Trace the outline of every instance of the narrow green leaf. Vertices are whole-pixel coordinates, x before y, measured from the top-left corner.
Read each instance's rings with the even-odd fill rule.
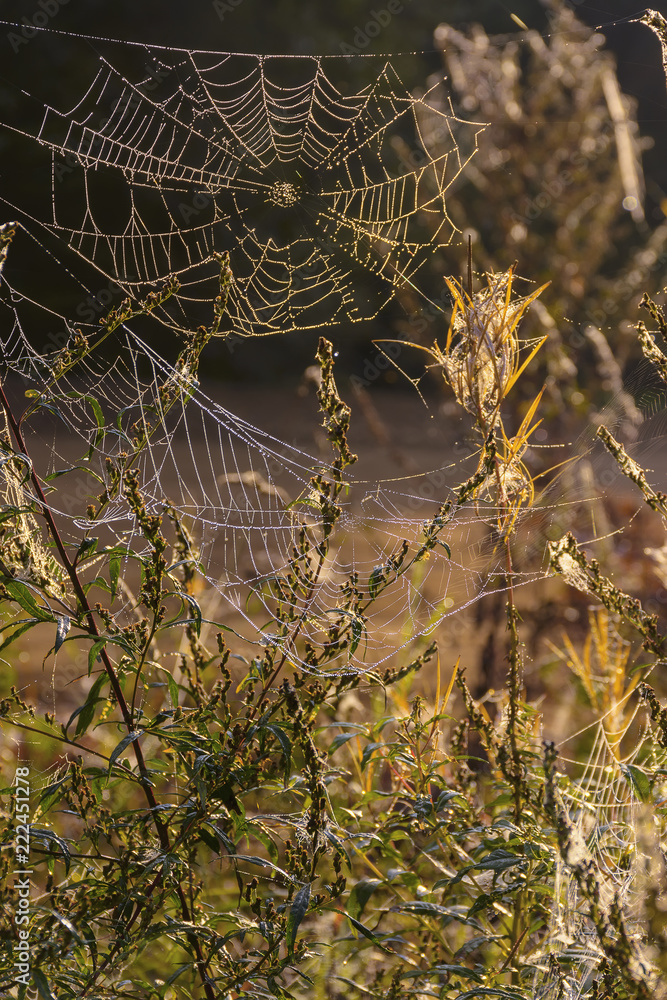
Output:
[[[101,651],[105,646],[108,640],[104,637],[99,639],[94,643],[89,651],[88,658],[88,676],[90,676],[94,665]]]
[[[649,780],[645,772],[640,768],[633,764],[628,764],[623,767],[624,772],[628,778],[638,798],[643,802],[648,802],[651,798],[651,788]]]
[[[374,568],[369,577],[368,587],[371,600],[376,597],[385,579],[385,567],[381,565]]]
[[[364,620],[356,616],[351,623],[351,629],[352,641],[349,647],[349,655],[352,656],[356,651],[359,645],[362,636],[365,630]]]
[[[50,474],[44,476],[44,481],[49,482],[68,474],[77,471],[82,471],[89,475],[99,484],[104,486],[104,479],[99,475],[88,465],[74,465],[74,466],[57,470]]]
[[[441,972],[445,972],[459,976],[465,979],[470,979],[480,984],[484,981],[483,976],[480,972],[461,965],[451,964],[441,964],[439,963],[435,966],[433,971]],[[423,975],[421,969],[416,975]]]
[[[360,764],[362,772],[369,762],[375,750],[376,750],[387,745],[386,743],[378,742],[371,742],[365,746],[362,754],[361,765]]]
[[[101,406],[97,399],[89,394],[80,393],[72,391],[64,394],[64,398],[70,398],[79,400],[83,400],[89,404],[94,414],[97,425],[97,431],[91,443],[87,453],[83,456],[83,460],[87,461],[91,459],[95,452],[104,435],[105,420]]]
[[[32,968],[31,972],[33,980],[41,997],[45,1000],[56,1000],[50,990],[47,979],[39,969]]]
[[[117,596],[121,562],[119,555],[115,554],[111,558],[109,564],[109,577],[111,588],[111,601],[113,602]]]
[[[99,540],[97,537],[85,537],[81,542],[75,555],[74,560],[75,565],[95,554]]]
[[[71,627],[71,622],[69,617],[65,615],[57,615],[57,627],[56,640],[54,646],[54,654],[56,654],[62,645]]]
[[[90,926],[86,921],[79,917],[79,926],[85,935],[83,941],[84,945],[88,947],[91,955],[93,967],[93,972],[95,972],[97,968],[97,944],[94,932]]]
[[[232,858],[236,853],[236,848],[233,842],[226,833],[213,823],[209,822],[207,825],[214,831],[220,842],[223,847]]]
[[[50,916],[59,921],[62,926],[66,928],[69,932],[80,944],[84,943],[75,925],[66,917],[58,912],[56,908],[50,908]]]
[[[172,985],[176,980],[184,971],[192,969],[192,964],[189,962],[178,967],[168,978],[165,982],[165,985]]]
[[[506,1000],[524,1000],[525,996],[525,992],[506,989],[499,989],[487,987],[479,987],[458,995],[457,1000],[472,1000],[479,997],[486,996],[491,996],[503,998]]]
[[[511,854],[503,850],[498,850],[492,852],[485,858],[475,864],[474,868],[481,871],[486,870],[490,870],[499,872],[520,864],[527,862],[525,857]]]
[[[124,737],[116,747],[110,756],[108,770],[110,774],[113,765],[127,747],[138,739],[145,733],[142,729],[131,733]]]
[[[388,954],[395,954],[395,950],[390,947],[383,945],[375,934],[367,927],[362,923],[351,916],[350,916],[348,912],[347,916],[353,928],[369,940],[377,947]]]
[[[325,829],[325,835],[336,851],[341,856],[345,858],[349,870],[351,870],[352,863],[350,855],[344,846],[341,840],[334,835],[330,830]]]
[[[382,883],[379,879],[360,879],[352,889],[349,896],[347,908],[347,914],[357,920],[359,920],[368,901],[375,891]]]
[[[179,701],[179,688],[171,673],[169,673],[167,682],[170,696],[173,708],[177,708]]]
[[[267,724],[261,727],[271,732],[276,738],[280,744],[283,754],[285,763],[284,770],[284,781],[286,785],[288,782],[291,768],[292,750],[292,745],[286,732],[279,726],[275,724]]]
[[[107,675],[103,671],[97,678],[91,687],[87,697],[85,703],[81,706],[72,714],[65,727],[65,734],[73,721],[78,716],[77,726],[75,732],[75,738],[86,732],[94,716],[95,708],[98,701],[104,700],[100,698],[100,692],[107,679]]]
[[[56,621],[53,613],[39,606],[28,587],[20,581],[6,577],[3,580],[3,585],[12,600],[17,603],[37,620],[45,622],[51,622]]]
[[[64,859],[66,875],[70,872],[71,856],[67,843],[60,837],[55,834],[50,830],[31,826],[30,831],[31,839],[45,841],[49,843],[55,844],[59,847]]]
[[[66,776],[47,786],[42,792],[37,806],[40,817],[46,814],[53,803],[60,797],[58,793],[62,787],[66,784],[69,779],[69,775]]]
[[[34,623],[34,619],[23,623],[14,630],[11,634],[6,637],[0,646],[0,651],[8,647],[25,632],[33,627]]]
[[[202,623],[202,614],[201,609],[197,601],[190,595],[186,593],[180,593],[180,597],[184,600],[187,601],[190,606],[192,614],[192,620],[195,625],[195,629],[197,636],[200,636]]]
[[[293,953],[298,928],[307,912],[310,900],[311,892],[311,886],[309,882],[299,890],[295,895],[291,906],[286,928],[286,943],[289,954]]]
[[[338,748],[357,736],[357,731],[352,733],[345,733],[339,734],[332,740],[328,752],[331,756]]]

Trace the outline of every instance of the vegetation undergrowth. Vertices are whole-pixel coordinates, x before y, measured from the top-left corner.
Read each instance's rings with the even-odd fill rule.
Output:
[[[59,408],[59,382],[123,324],[152,311],[161,296],[123,305],[104,319],[97,342],[77,336],[52,359],[50,385],[19,414],[2,386],[0,560],[3,655],[31,636],[50,635],[48,659],[73,646],[84,650],[88,669],[77,681],[75,710],[33,706],[18,683],[3,693],[0,714],[6,745],[17,742],[36,779],[29,830],[31,983],[17,982],[14,961],[19,893],[11,878],[22,825],[6,759],[3,816],[2,991],[20,999],[37,990],[43,998],[391,998],[646,998],[667,996],[667,885],[663,848],[667,815],[667,711],[648,680],[664,664],[665,640],[657,617],[615,583],[572,532],[549,542],[550,569],[593,604],[581,649],[566,635],[552,649],[571,672],[594,716],[594,746],[579,774],[542,735],[540,709],[525,696],[526,652],[516,589],[516,550],[522,514],[535,504],[535,483],[526,460],[543,392],[535,394],[520,418],[506,412],[507,399],[544,342],[519,338],[522,316],[546,286],[523,298],[514,295],[515,271],[487,274],[485,288],[448,281],[454,305],[446,342],[427,351],[473,426],[478,458],[476,470],[424,524],[420,544],[410,552],[407,541],[364,579],[354,570],[340,588],[336,608],[323,609],[313,600],[337,537],[348,468],[357,460],[347,443],[351,413],[335,383],[333,346],[320,339],[318,403],[333,459],[313,471],[308,492],[290,505],[295,525],[288,566],[258,583],[274,611],[262,628],[267,642],[249,659],[229,624],[208,619],[196,534],[174,507],[147,505],[138,459],[173,403],[187,394],[208,339],[216,332],[232,275],[223,256],[213,325],[193,333],[159,395],[160,407],[104,458],[77,545],[65,541],[44,481],[30,453],[24,427],[43,410]],[[449,551],[444,532],[460,509],[475,504],[489,530],[489,543],[504,556],[506,686],[493,702],[472,696],[462,658],[444,642],[426,644],[397,668],[360,671],[351,658],[363,649],[370,608],[439,547]],[[667,518],[667,501],[608,428],[600,427],[599,438],[657,518]],[[106,543],[103,521],[110,504],[121,497],[133,516],[125,540]],[[105,428],[119,425],[89,391],[95,425],[90,454],[101,453]],[[665,382],[667,360],[644,324],[638,324],[639,344]],[[427,663],[437,677],[431,704],[411,684]],[[644,305],[661,335],[667,332],[662,307],[647,296]],[[14,234],[4,227],[2,253]]]

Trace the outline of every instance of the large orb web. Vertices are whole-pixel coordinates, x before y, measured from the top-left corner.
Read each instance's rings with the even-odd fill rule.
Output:
[[[346,58],[261,56],[172,49],[43,32],[32,43],[43,48],[45,72],[26,83],[16,67],[17,85],[3,128],[31,143],[33,191],[29,204],[4,192],[13,209],[41,224],[128,296],[143,296],[176,273],[181,290],[157,313],[164,322],[181,329],[207,321],[220,270],[215,255],[228,250],[234,277],[224,328],[244,337],[372,319],[404,282],[419,288],[420,273],[438,245],[450,243],[456,232],[445,203],[446,194],[473,153],[481,124],[464,122],[450,111],[444,78],[420,93],[401,80],[400,67],[383,57],[355,60],[354,79],[365,78],[365,85],[350,89],[350,67]],[[78,69],[67,87],[50,88],[48,66],[58,46]]]

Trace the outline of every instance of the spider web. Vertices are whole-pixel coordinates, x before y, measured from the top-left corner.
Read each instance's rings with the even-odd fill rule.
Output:
[[[591,726],[592,747],[585,761],[569,758],[566,751],[561,758],[572,772],[574,780],[563,789],[562,805],[570,825],[568,855],[555,861],[555,890],[544,957],[545,974],[535,979],[536,996],[544,1000],[583,996],[604,957],[588,904],[583,898],[572,869],[585,867],[596,874],[601,912],[607,920],[612,906],[620,906],[634,953],[629,961],[632,973],[656,981],[652,953],[645,943],[645,893],[662,882],[664,875],[664,858],[659,844],[664,831],[664,818],[651,807],[642,799],[641,783],[645,776],[665,767],[665,754],[654,731],[642,719],[642,702],[630,703],[627,694],[618,705]],[[555,976],[550,957],[558,960],[559,974]],[[569,740],[582,735],[578,733],[561,744],[565,749]]]
[[[204,569],[243,636],[256,644],[272,639],[256,624],[274,605],[264,584],[289,566],[299,525],[318,531],[317,516],[294,503],[308,499],[313,475],[323,462],[232,415],[171,363],[138,322],[124,325],[98,358],[90,356],[52,390],[50,372],[58,354],[47,347],[73,342],[78,330],[93,336],[104,297],[80,282],[83,264],[110,280],[104,294],[139,298],[161,290],[171,275],[178,277],[178,291],[150,313],[179,334],[211,319],[211,304],[220,291],[220,254],[229,253],[233,277],[224,318],[234,336],[281,332],[373,317],[404,281],[414,284],[438,243],[450,242],[454,233],[443,197],[473,153],[479,128],[444,112],[438,85],[417,97],[404,85],[393,62],[366,63],[368,84],[353,92],[345,83],[350,69],[342,59],[265,57],[168,49],[57,34],[87,82],[73,105],[21,88],[7,129],[28,145],[37,180],[48,178],[48,189],[31,191],[29,206],[11,203],[24,225],[11,250],[19,254],[30,232],[40,255],[31,273],[58,273],[52,280],[83,321],[75,325],[67,312],[45,309],[20,267],[4,275],[4,362],[58,417],[48,447],[54,490],[50,499],[75,544],[94,524],[73,513],[72,495],[91,498],[96,492],[81,460],[95,440],[98,482],[106,483],[105,460],[117,457],[141,425],[149,440],[140,458],[142,489],[156,511],[168,501],[192,527]],[[335,550],[311,601],[321,620],[341,606],[341,587],[356,573],[369,592],[371,574],[406,542],[411,554],[423,543],[423,522],[438,511],[459,471],[455,465],[391,483],[350,479]],[[485,591],[499,555],[475,548],[480,531],[478,512],[471,508],[469,521],[461,510],[452,529],[467,551],[460,560],[443,547],[420,572],[389,591],[365,626],[365,641],[353,661],[362,670],[379,663]],[[116,538],[132,538],[133,522],[122,495],[115,497],[93,529],[104,527]],[[37,440],[45,438],[45,407],[30,422]],[[168,384],[180,399],[163,413],[160,392]],[[466,156],[461,153],[454,132],[466,128]],[[93,389],[104,413],[93,416],[89,394]],[[436,226],[419,224],[428,213],[437,217]]]
[[[229,252],[233,278],[224,315],[233,334],[249,336],[372,317],[403,281],[415,284],[434,249],[454,236],[444,196],[473,154],[480,125],[450,115],[442,81],[420,96],[406,87],[392,61],[359,60],[371,82],[350,91],[348,61],[331,57],[267,57],[172,49],[39,31],[34,44],[56,34],[85,82],[76,101],[48,100],[35,83],[17,90],[8,132],[28,143],[37,182],[49,178],[44,191],[30,190],[30,205],[11,204],[23,220],[3,277],[4,365],[57,414],[48,447],[54,490],[51,499],[76,544],[94,525],[80,516],[97,483],[106,483],[105,460],[117,458],[140,426],[148,439],[140,458],[142,489],[155,511],[170,502],[192,528],[206,574],[247,640],[256,644],[272,639],[257,623],[274,606],[265,583],[288,568],[300,524],[317,533],[319,519],[307,505],[313,477],[324,461],[233,415],[168,359],[168,346],[157,350],[150,329],[135,320],[122,326],[97,357],[90,355],[52,389],[51,370],[60,348],[82,331],[94,337],[100,311],[113,295],[159,293],[171,274],[179,278],[178,290],[150,313],[179,334],[211,319],[211,304],[220,291],[220,255]],[[494,531],[499,511],[485,499],[459,506],[428,560],[400,578],[376,603],[353,661],[358,670],[384,662],[447,619],[453,631],[470,625],[460,611],[508,584]],[[407,544],[409,557],[421,547],[427,523],[476,464],[448,461],[394,481],[350,475],[334,549],[311,601],[321,619],[340,607],[341,588],[353,573],[369,594],[372,574]],[[546,529],[555,525],[562,534],[585,497],[585,485],[565,497],[556,483],[530,513],[530,535],[512,585],[528,584],[543,576]],[[68,311],[46,308],[24,273],[48,274],[51,268],[61,297],[78,303],[76,324]],[[133,520],[121,494],[109,505],[102,523],[118,539],[132,537]],[[110,281],[106,300],[83,281],[78,264],[93,269]],[[12,268],[13,254],[32,241],[39,255],[29,269]],[[37,440],[46,438],[44,407],[29,421]],[[92,441],[98,456],[97,480],[86,479]],[[165,413],[160,392],[167,385],[177,397]],[[419,217],[431,213],[438,221],[421,230]],[[101,417],[90,410],[92,393],[103,408]]]
[[[2,342],[7,388],[43,404],[22,424],[30,453],[48,464],[49,502],[70,545],[78,546],[84,534],[107,534],[110,541],[132,542],[135,532],[134,519],[122,494],[113,497],[102,516],[89,521],[83,512],[110,481],[106,461],[128,451],[139,433],[149,440],[137,457],[142,491],[151,510],[162,514],[168,504],[176,510],[195,538],[201,568],[223,603],[223,621],[231,621],[238,635],[254,646],[272,642],[271,630],[258,623],[273,615],[276,598],[264,584],[290,566],[300,525],[307,524],[314,540],[322,526],[309,501],[312,476],[327,469],[326,462],[243,420],[206,395],[194,377],[164,360],[128,323],[119,329],[103,354],[92,353],[53,385],[52,370],[60,353],[34,350],[27,336],[36,313],[47,311],[14,290],[5,274],[2,285],[3,328],[12,332]],[[446,474],[458,474],[458,463],[448,469],[433,469],[392,483],[349,478],[331,556],[305,613],[321,619],[341,606],[341,586],[356,572],[361,590],[368,595],[370,575],[406,542],[412,554],[422,542],[424,523],[454,491],[445,484]],[[462,507],[447,533],[452,554],[441,547],[419,574],[404,577],[379,601],[365,628],[365,642],[351,662],[343,658],[338,670],[367,669],[390,659],[421,635],[427,635],[445,617],[499,585],[489,585],[490,569],[501,562],[500,555],[488,550],[480,533],[479,509]],[[57,343],[73,342],[77,329],[66,318],[48,311]],[[168,410],[164,403],[165,386],[174,393]]]
[[[188,329],[201,322],[202,307],[215,296],[219,253],[229,251],[234,280],[227,311],[227,329],[242,337],[372,319],[401,284],[414,284],[437,244],[448,244],[456,231],[446,210],[445,194],[473,154],[481,124],[464,122],[451,112],[440,82],[419,97],[409,91],[391,62],[368,65],[370,83],[354,92],[346,84],[347,62],[334,57],[273,57],[171,49],[68,37],[72,60],[88,69],[80,98],[72,105],[23,92],[10,129],[37,142],[51,162],[43,201],[47,209],[35,219],[126,294],[141,297],[175,273],[182,287],[158,314],[168,325]],[[467,129],[466,156],[462,153],[455,133]],[[428,215],[437,221],[428,229],[423,222]],[[97,55],[92,61],[88,52],[93,41]]]

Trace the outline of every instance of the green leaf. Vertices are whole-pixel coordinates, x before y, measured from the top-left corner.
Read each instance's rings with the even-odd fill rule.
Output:
[[[57,627],[56,640],[54,646],[54,655],[56,654],[64,642],[71,626],[71,622],[69,617],[65,615],[57,615]]]
[[[367,927],[362,923],[351,916],[347,914],[348,919],[354,929],[360,933],[369,940],[377,947],[388,954],[395,954],[395,950],[387,946],[383,945],[376,935]]]
[[[362,754],[361,765],[360,764],[362,772],[369,762],[374,751],[382,747],[387,746],[387,744],[382,742],[371,742],[365,746]]]
[[[34,624],[34,620],[23,623],[17,627],[15,629],[11,634],[6,637],[0,646],[0,651],[8,647],[25,632],[32,628]]]
[[[119,554],[113,554],[109,563],[109,577],[111,588],[111,601],[115,600],[118,592],[118,585],[120,573],[121,560]]]
[[[85,537],[80,544],[74,558],[74,566],[95,554],[99,540],[97,537]]]
[[[385,567],[381,565],[374,568],[369,577],[368,587],[369,591],[369,597],[373,600],[378,594],[385,579]]]
[[[640,768],[633,764],[627,764],[622,769],[629,781],[638,798],[643,802],[647,802],[651,800],[651,788],[649,780],[645,772]]]
[[[70,467],[57,470],[50,474],[44,476],[44,481],[49,482],[75,471],[83,471],[92,477],[96,482],[102,486],[104,486],[104,479],[99,475],[88,465],[77,465]]]
[[[65,735],[73,720],[78,717],[77,726],[75,732],[75,738],[86,732],[94,716],[96,703],[101,700],[100,693],[103,685],[107,679],[107,675],[103,672],[97,678],[91,687],[87,697],[85,703],[77,709],[72,714],[65,727]]]
[[[311,884],[309,883],[304,886],[295,894],[290,910],[287,922],[286,931],[286,942],[288,953],[293,953],[298,928],[307,912],[310,900],[311,892]]]
[[[234,854],[232,858],[236,861],[242,861],[262,867],[270,869],[284,877],[289,883],[294,883],[296,880],[284,870],[266,859],[259,856],[255,856]]]
[[[345,733],[339,734],[332,740],[328,752],[331,756],[338,748],[357,736],[359,735],[356,731],[351,733]]]
[[[19,604],[21,608],[31,614],[33,618],[43,622],[54,622],[55,618],[52,612],[41,607],[37,604],[29,588],[21,582],[12,578],[5,577],[2,582],[5,589],[12,600]]]
[[[447,924],[453,921],[455,921],[461,924],[473,927],[478,930],[483,930],[478,921],[471,918],[470,914],[465,907],[454,906],[448,907],[432,903],[425,901],[419,900],[399,905],[395,908],[399,911],[404,911],[439,917],[443,918]]]
[[[105,646],[108,640],[104,637],[99,639],[94,643],[89,651],[88,658],[88,675],[89,677],[100,652]]]
[[[45,1000],[56,1000],[50,990],[47,979],[42,972],[37,969],[33,968],[31,970],[32,977],[40,995]]]
[[[472,1000],[479,997],[486,996],[491,996],[503,998],[506,1000],[525,1000],[525,993],[522,991],[506,989],[498,989],[487,987],[480,987],[458,995],[457,1000]]]
[[[59,847],[64,859],[66,876],[69,872],[71,861],[71,855],[67,843],[60,837],[55,834],[50,830],[46,829],[38,828],[31,826],[30,831],[31,839],[44,841],[55,844]]]
[[[483,975],[477,971],[461,965],[451,964],[441,964],[439,963],[435,966],[433,971],[442,972],[446,972],[460,976],[461,978],[470,979],[481,984],[484,980]],[[422,974],[421,971],[417,974]]]
[[[227,852],[232,857],[236,855],[236,848],[234,844],[227,834],[212,822],[208,822],[207,825],[214,831],[220,842],[220,843]]]
[[[94,932],[88,923],[79,916],[79,926],[85,935],[83,940],[83,944],[88,947],[91,955],[93,966],[93,972],[95,972],[97,968],[97,944]]]
[[[426,901],[421,900],[417,900],[403,904],[399,907],[400,910],[424,915],[437,916],[444,916],[451,917],[452,913],[451,909],[441,905]]]
[[[40,817],[46,814],[53,803],[60,797],[58,793],[63,786],[69,781],[69,775],[66,775],[48,786],[42,792],[38,804],[38,808]]]
[[[462,799],[465,803],[465,798],[461,792],[447,789],[440,793],[434,807],[436,813],[444,809],[444,808],[453,798],[458,797]]]
[[[325,835],[336,851],[340,856],[344,857],[349,869],[351,869],[352,864],[350,855],[340,840],[329,830],[325,828]]]
[[[352,641],[349,647],[349,656],[351,657],[356,651],[359,645],[361,638],[365,631],[365,625],[363,619],[359,617],[355,617],[351,624],[351,629]]]
[[[138,739],[144,734],[144,730],[139,730],[129,734],[123,738],[113,751],[109,759],[108,772],[110,773],[113,765],[127,747]]]
[[[527,862],[525,857],[512,854],[501,849],[492,852],[482,860],[474,865],[475,870],[482,870],[503,871],[509,868]]]
[[[172,705],[174,709],[178,707],[179,697],[179,688],[171,673],[169,673],[167,682]]]
[[[86,401],[90,406],[94,414],[97,425],[97,431],[90,445],[88,452],[83,456],[83,460],[87,461],[91,459],[95,452],[104,435],[105,420],[103,412],[97,399],[90,395],[73,391],[63,394],[64,398],[68,398]]]
[[[50,908],[50,916],[59,921],[80,944],[84,943],[77,929],[71,921],[66,917],[58,912],[55,908]]]
[[[349,896],[347,908],[347,914],[357,920],[361,917],[366,904],[375,891],[382,883],[379,879],[360,879],[352,889]]]
[[[192,617],[189,621],[194,622],[196,634],[199,638],[201,632],[202,620],[202,614],[201,609],[197,601],[189,594],[182,592],[178,595],[191,606]]]

